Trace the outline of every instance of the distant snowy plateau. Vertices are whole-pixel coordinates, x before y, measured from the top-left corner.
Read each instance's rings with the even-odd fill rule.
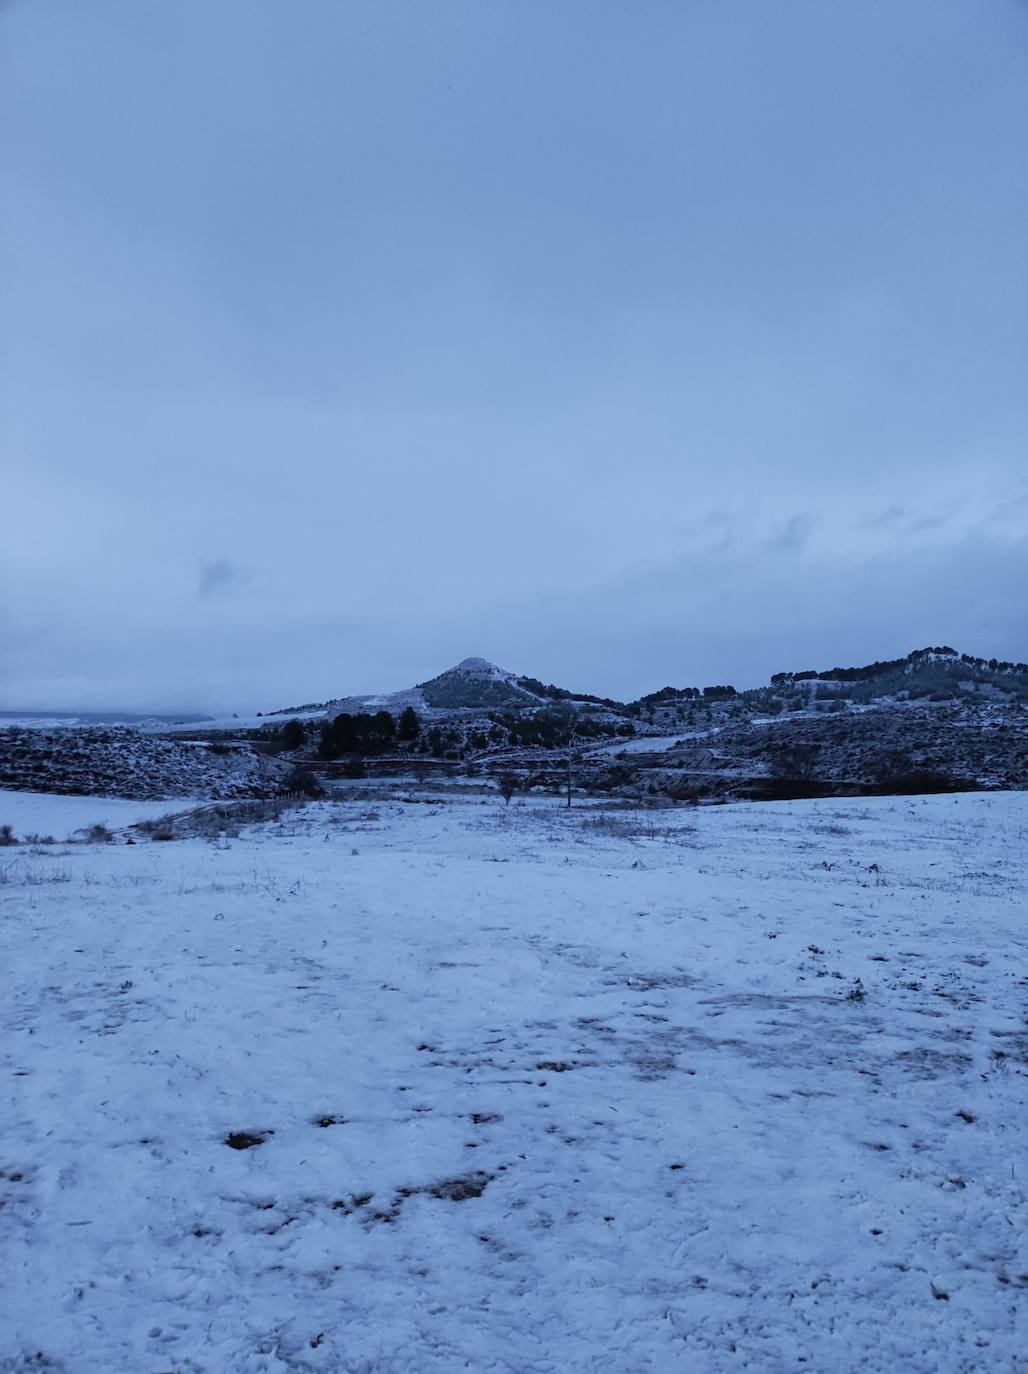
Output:
[[[324,1374],[849,1372],[921,1374],[1028,1371],[1028,873],[1028,796],[1022,791],[637,810],[602,801],[564,810],[554,797],[499,798],[466,780],[449,788],[355,785],[339,800],[301,805],[234,835],[156,843],[127,826],[152,814],[148,804],[5,793],[1,818],[17,836],[48,831],[59,843],[0,846],[0,1370],[7,1374]],[[109,843],[59,842],[91,819],[115,830]]]

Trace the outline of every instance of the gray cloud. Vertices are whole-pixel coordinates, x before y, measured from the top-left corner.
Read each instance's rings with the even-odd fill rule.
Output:
[[[800,551],[807,545],[816,523],[816,518],[808,514],[797,514],[786,521],[768,538],[767,545],[769,549],[787,553]]]
[[[1021,660],[1028,637],[1028,614],[1019,591],[1028,583],[1028,538],[996,538],[975,530],[948,544],[911,550],[899,544],[882,553],[806,552],[798,559],[767,548],[767,536],[756,530],[749,546],[739,538],[729,554],[720,545],[645,564],[574,590],[521,591],[514,569],[502,594],[438,609],[430,620],[422,615],[419,601],[399,599],[390,607],[362,608],[359,587],[311,587],[307,597],[258,598],[244,620],[232,599],[200,602],[177,630],[175,660],[166,655],[163,621],[127,606],[128,626],[97,605],[71,623],[52,616],[44,626],[11,625],[5,639],[14,691],[5,683],[1,704],[100,707],[129,701],[145,709],[266,709],[361,690],[409,685],[469,654],[481,654],[514,669],[579,688],[627,698],[669,683],[691,686],[726,680],[753,686],[777,670],[863,662],[943,641],[970,652]]]
[[[200,570],[197,593],[202,600],[222,594],[234,588],[244,585],[249,580],[247,574],[228,558],[220,558],[202,563]]]
[[[761,678],[792,659],[877,658],[935,638],[1024,659],[1020,602],[1028,359],[1027,185],[1016,175],[1028,134],[1022,14],[953,0],[911,0],[906,6],[778,5],[607,7],[456,0],[442,11],[398,0],[308,3],[96,0],[88,6],[12,5],[2,11],[6,68],[0,90],[0,166],[10,206],[0,225],[4,373],[0,409],[6,535],[0,546],[1,700],[20,705],[253,706],[410,681],[472,652],[554,679],[629,695],[671,679]]]

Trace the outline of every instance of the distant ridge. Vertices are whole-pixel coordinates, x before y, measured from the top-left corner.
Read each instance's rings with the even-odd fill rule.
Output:
[[[48,722],[63,724],[138,724],[146,722],[155,722],[163,724],[191,724],[211,721],[213,717],[207,714],[197,713],[112,711],[108,712],[24,710],[6,709],[0,711],[0,720],[11,725],[23,721],[38,724]]]
[[[905,656],[856,666],[782,671],[772,675],[767,686],[739,689],[727,684],[700,686],[668,686],[627,703],[584,692],[576,692],[500,667],[484,657],[470,656],[433,677],[401,691],[355,695],[270,713],[325,715],[383,709],[398,712],[409,706],[417,710],[530,709],[556,705],[601,707],[619,714],[637,716],[640,711],[676,702],[733,700],[757,708],[767,702],[792,697],[816,682],[839,690],[847,687],[853,700],[867,701],[880,696],[917,695],[964,690],[969,685],[1022,695],[1028,687],[1028,664],[960,653],[946,644],[913,650]]]
[[[906,670],[937,663],[953,665],[961,664],[974,669],[1003,674],[1028,675],[1028,663],[983,658],[958,652],[949,646],[937,646],[912,651],[902,658],[874,662],[860,667],[838,667],[826,670],[809,670],[773,674],[770,680],[772,685],[792,681],[814,680],[847,682],[868,680]]]
[[[778,672],[767,685],[739,690],[729,683],[668,687],[627,703],[569,691],[472,655],[405,691],[348,697],[255,718],[174,717],[111,712],[0,717],[0,770],[13,788],[96,791],[127,795],[210,795],[216,786],[241,787],[233,795],[302,784],[286,767],[330,770],[329,780],[432,770],[464,770],[468,778],[513,770],[532,789],[565,786],[570,758],[581,785],[600,793],[677,801],[770,800],[801,796],[911,794],[1028,786],[1028,664],[960,653],[946,644],[858,666]],[[188,777],[193,791],[176,791]]]

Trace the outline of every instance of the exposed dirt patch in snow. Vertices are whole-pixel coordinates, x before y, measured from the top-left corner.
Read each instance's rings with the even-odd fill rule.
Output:
[[[270,1132],[233,1131],[225,1137],[224,1143],[234,1150],[247,1150],[264,1144],[269,1137]]]

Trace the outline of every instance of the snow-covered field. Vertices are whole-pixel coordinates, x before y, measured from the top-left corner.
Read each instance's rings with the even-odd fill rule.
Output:
[[[663,735],[639,735],[633,738],[622,738],[591,745],[589,753],[599,753],[626,754],[660,752],[673,748],[680,740],[714,733],[714,730],[688,731],[684,729],[675,734]]]
[[[131,800],[119,798],[53,794],[0,789],[0,824],[10,824],[16,837],[45,836],[59,841],[68,839],[79,831],[98,824],[117,830],[141,821],[187,810],[199,804],[193,799]]]
[[[88,1374],[275,1374],[279,1371],[527,1372],[896,1371],[1028,1371],[1028,1138],[1027,795],[1004,794],[629,812],[460,796],[414,804],[368,790],[363,800],[320,804],[233,841],[1,850],[0,1369]],[[107,798],[88,808],[88,821],[113,815]]]

